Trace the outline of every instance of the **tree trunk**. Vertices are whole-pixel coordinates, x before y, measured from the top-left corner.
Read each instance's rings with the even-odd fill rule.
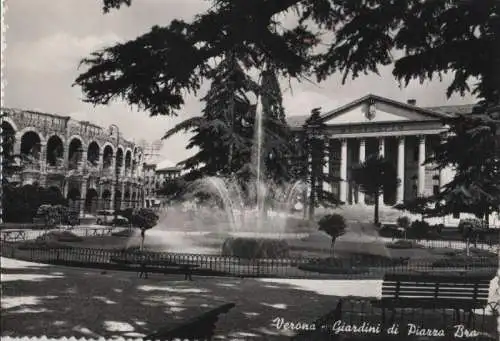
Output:
[[[374,197],[374,224],[377,225],[379,224],[379,198],[378,194],[375,194]]]
[[[334,246],[336,239],[337,238],[332,238],[331,243],[331,248],[330,252],[332,257],[334,256]]]

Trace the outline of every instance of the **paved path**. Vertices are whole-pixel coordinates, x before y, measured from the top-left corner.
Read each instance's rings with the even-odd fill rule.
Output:
[[[114,272],[102,272],[98,270],[78,269],[24,262],[1,257],[3,295],[1,304],[2,320],[2,336],[14,336],[85,337],[90,338],[118,336],[129,338],[141,337],[172,321],[189,318],[205,310],[227,302],[235,302],[237,306],[226,315],[222,315],[217,325],[216,339],[225,340],[251,339],[258,340],[284,340],[291,332],[279,331],[271,324],[274,318],[281,317],[288,321],[311,322],[333,309],[339,297],[351,296],[364,297],[380,297],[381,280],[313,280],[206,278],[196,277],[194,282],[183,281],[181,276],[152,275],[148,280],[138,279],[136,273]],[[490,297],[494,295],[492,286]]]

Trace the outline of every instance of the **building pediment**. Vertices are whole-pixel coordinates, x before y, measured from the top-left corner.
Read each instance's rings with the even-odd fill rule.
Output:
[[[395,101],[385,98],[373,95],[369,95],[322,115],[321,119],[323,124],[330,125],[358,124],[369,123],[398,122],[435,121],[439,121],[446,117],[446,115],[412,105]]]

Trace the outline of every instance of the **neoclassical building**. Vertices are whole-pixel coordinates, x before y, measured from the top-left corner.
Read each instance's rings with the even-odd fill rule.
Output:
[[[432,154],[434,148],[448,128],[443,125],[443,118],[458,114],[472,114],[473,105],[430,107],[419,107],[414,99],[404,103],[370,94],[343,106],[321,114],[320,121],[324,127],[320,133],[324,138],[324,173],[335,175],[343,180],[339,182],[322,184],[324,189],[331,192],[348,205],[359,205],[370,204],[370,202],[351,179],[352,166],[366,159],[369,155],[376,154],[383,155],[393,161],[401,184],[395,191],[384,194],[380,201],[388,207],[420,195],[428,195],[440,190],[441,186],[452,180],[453,172],[451,168],[440,171],[435,170],[432,165],[423,165],[424,160]],[[293,116],[288,118],[288,122],[293,130],[300,131],[309,115],[307,116]]]
[[[122,137],[114,124],[112,129],[105,129],[86,121],[76,121],[69,117],[26,110],[2,108],[2,130],[3,138],[14,136],[13,150],[7,151],[16,156],[17,171],[12,174],[8,180],[21,186],[36,183],[47,188],[57,188],[72,203],[78,205],[81,213],[93,213],[99,209],[111,209],[115,207],[115,199],[119,208],[143,206],[144,198],[142,176],[142,163],[143,153],[140,147]]]

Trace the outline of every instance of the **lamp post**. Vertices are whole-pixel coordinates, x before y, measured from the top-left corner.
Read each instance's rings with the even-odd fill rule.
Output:
[[[110,135],[113,135],[113,128],[115,128],[117,133],[116,140],[115,164],[115,172],[114,193],[115,193],[114,200],[114,220],[116,224],[118,214],[117,201],[116,194],[118,190],[119,175],[119,171],[117,166],[118,160],[119,139],[120,135],[119,128],[116,124],[111,124],[110,127]]]

